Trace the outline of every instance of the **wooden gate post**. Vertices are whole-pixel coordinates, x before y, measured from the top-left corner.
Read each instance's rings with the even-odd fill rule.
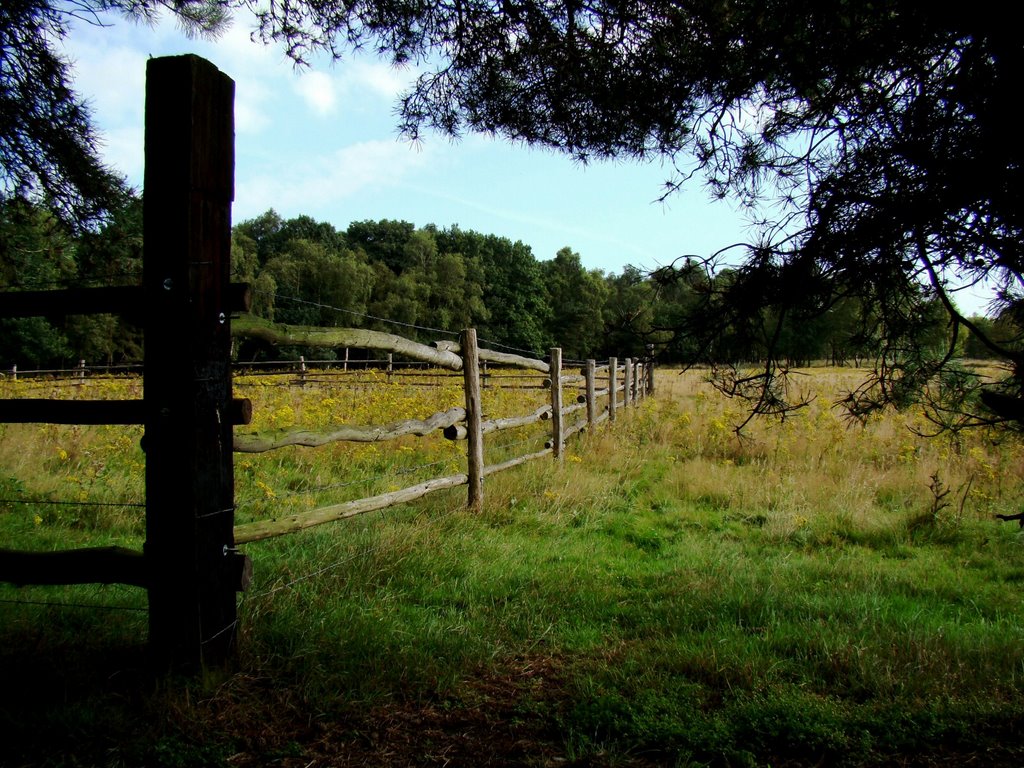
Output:
[[[239,560],[233,546],[233,483],[230,360],[230,236],[234,165],[233,80],[196,55],[150,59],[147,66],[145,145],[144,234],[145,343],[144,390],[147,513],[145,555],[149,580],[149,640],[154,662],[160,667],[193,669],[225,662],[234,648]]]

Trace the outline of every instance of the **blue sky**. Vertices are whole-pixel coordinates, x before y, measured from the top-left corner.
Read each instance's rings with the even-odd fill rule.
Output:
[[[656,202],[673,170],[656,163],[601,162],[583,167],[565,156],[482,136],[468,136],[458,141],[430,133],[414,146],[397,134],[396,101],[415,73],[399,71],[370,56],[349,57],[339,64],[316,60],[309,69],[296,69],[279,48],[250,41],[252,18],[241,13],[217,40],[188,39],[167,17],[152,27],[128,22],[115,15],[102,16],[105,27],[77,22],[63,44],[74,65],[76,89],[90,104],[103,141],[102,154],[138,188],[142,184],[145,63],[148,57],[194,53],[207,58],[236,81],[236,197],[232,216],[237,223],[273,208],[285,218],[306,214],[342,229],[355,220],[400,219],[417,225],[457,226],[528,243],[537,259],[549,260],[565,245],[580,253],[584,266],[618,274],[628,264],[649,270],[691,253],[704,257],[732,243],[753,239],[744,219],[728,202],[709,200],[698,179],[664,203]],[[959,293],[956,301],[969,312],[982,312],[989,297]]]
[[[286,218],[304,213],[344,229],[351,221],[389,218],[442,227],[454,225],[527,243],[538,259],[550,259],[565,245],[579,253],[585,266],[617,274],[628,263],[648,270],[686,254],[706,255],[746,236],[745,223],[726,202],[710,203],[699,183],[662,204],[656,201],[672,171],[657,164],[601,162],[584,167],[564,156],[481,136],[469,136],[455,142],[433,133],[414,146],[397,135],[396,98],[413,76],[366,55],[339,63],[315,62],[311,69],[296,70],[279,49],[250,41],[251,19],[239,15],[229,30],[214,41],[189,39],[167,18],[152,28],[107,16],[105,28],[77,22],[64,45],[75,66],[77,91],[90,103],[103,140],[104,158],[141,188],[145,65],[147,57],[191,53],[207,58],[236,81],[236,197],[232,216],[237,223],[272,208]]]

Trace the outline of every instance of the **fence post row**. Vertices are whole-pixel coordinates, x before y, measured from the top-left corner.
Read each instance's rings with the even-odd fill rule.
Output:
[[[586,408],[588,429],[592,432],[596,424],[597,417],[596,404],[596,387],[595,383],[596,369],[596,361],[592,359],[587,359],[585,366],[585,378]]]
[[[618,395],[617,392],[617,384],[618,378],[617,369],[618,361],[616,357],[609,357],[609,375],[608,379],[609,395],[609,421],[613,422],[616,420],[617,402]]]

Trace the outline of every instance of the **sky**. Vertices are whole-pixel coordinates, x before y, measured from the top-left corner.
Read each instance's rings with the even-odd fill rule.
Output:
[[[711,203],[698,181],[663,204],[657,201],[673,171],[656,163],[601,162],[583,166],[563,155],[482,136],[468,136],[456,141],[430,132],[415,145],[397,134],[396,100],[414,75],[365,54],[337,63],[316,60],[309,69],[297,70],[279,48],[250,41],[252,20],[241,15],[217,40],[188,39],[167,17],[151,27],[103,15],[104,27],[77,21],[63,44],[74,65],[76,90],[90,105],[101,137],[103,158],[141,190],[143,169],[145,67],[148,57],[194,53],[207,59],[235,81],[236,178],[233,220],[238,223],[274,208],[284,219],[304,214],[344,230],[351,221],[395,219],[497,235],[530,245],[536,258],[547,261],[566,245],[580,254],[584,267],[618,275],[626,264],[650,270],[688,254],[705,256],[724,246],[750,237],[743,219],[725,202]]]
[[[415,76],[368,55],[349,56],[341,63],[314,60],[308,68],[296,69],[280,48],[251,41],[253,18],[240,14],[217,40],[188,39],[166,15],[151,27],[106,14],[101,25],[77,21],[63,43],[73,65],[76,91],[89,102],[102,141],[101,152],[105,160],[141,190],[143,173],[145,67],[149,57],[194,53],[207,59],[235,81],[236,180],[233,219],[237,224],[273,208],[285,219],[305,214],[343,230],[353,221],[392,219],[475,231],[529,244],[536,259],[549,260],[566,245],[579,254],[584,267],[618,275],[627,264],[649,271],[687,255],[707,256],[731,244],[755,239],[744,218],[728,201],[711,201],[697,178],[663,202],[657,201],[674,170],[655,162],[596,162],[584,167],[565,155],[474,134],[456,141],[428,132],[415,145],[398,135],[397,99]],[[957,302],[969,313],[983,313],[991,294],[959,292]]]

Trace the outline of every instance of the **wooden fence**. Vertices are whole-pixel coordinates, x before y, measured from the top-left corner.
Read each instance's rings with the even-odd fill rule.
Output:
[[[356,329],[286,328],[246,317],[233,322],[232,314],[248,310],[248,287],[230,284],[230,208],[233,195],[233,82],[211,64],[193,55],[148,60],[146,89],[143,286],[6,293],[0,302],[0,317],[53,316],[115,312],[141,319],[144,331],[143,400],[120,401],[0,400],[0,423],[144,424],[146,504],[146,540],[142,552],[109,548],[43,553],[0,550],[0,580],[20,584],[122,583],[146,588],[149,602],[149,644],[156,667],[196,668],[224,663],[232,654],[237,633],[237,592],[247,587],[252,564],[236,545],[416,499],[432,491],[466,484],[471,508],[481,507],[484,476],[548,454],[561,459],[566,436],[616,416],[618,406],[631,404],[652,390],[653,373],[643,362],[610,360],[600,390],[596,364],[589,360],[582,374],[586,402],[562,405],[562,385],[579,380],[564,373],[558,348],[547,362],[477,348],[475,331],[465,330],[458,344],[422,345],[397,336]],[[383,437],[441,428],[453,439],[466,439],[467,473],[437,478],[400,491],[322,508],[279,520],[234,526],[234,451],[270,450],[298,436],[269,442],[233,435],[233,425],[249,423],[252,409],[248,401],[232,398],[231,335],[260,339],[273,344],[372,349],[464,373],[465,407],[418,422],[388,425],[373,433]],[[518,418],[485,421],[480,409],[480,363],[521,367],[548,375],[551,405]],[[483,461],[483,435],[545,419],[551,420],[551,437],[544,450],[487,467]],[[366,438],[367,432],[341,426],[331,433],[308,438],[311,442]],[[567,426],[565,421],[584,409],[587,416]]]
[[[650,393],[654,370],[648,361],[625,359],[622,365],[613,357],[599,368],[594,360],[588,360],[579,374],[563,371],[560,348],[551,349],[548,362],[477,347],[476,329],[463,330],[459,342],[438,342],[427,346],[396,335],[359,329],[283,326],[252,317],[242,317],[232,325],[234,335],[275,345],[368,349],[395,354],[442,369],[462,372],[465,405],[423,418],[378,425],[340,425],[319,431],[296,427],[270,435],[235,435],[233,445],[236,452],[258,453],[294,445],[317,447],[336,442],[379,442],[411,435],[424,436],[440,430],[447,439],[467,442],[467,472],[430,479],[412,486],[384,494],[321,507],[288,516],[236,526],[233,539],[239,544],[257,541],[418,499],[437,490],[468,485],[468,507],[478,509],[483,503],[483,477],[550,455],[559,461],[564,455],[564,441],[572,435],[615,418],[620,408],[632,405]],[[540,373],[550,391],[550,402],[531,413],[485,421],[481,413],[482,363]],[[550,436],[542,450],[490,465],[484,465],[484,435],[543,422],[551,422]],[[570,404],[563,403],[563,387],[582,386],[583,392]]]

